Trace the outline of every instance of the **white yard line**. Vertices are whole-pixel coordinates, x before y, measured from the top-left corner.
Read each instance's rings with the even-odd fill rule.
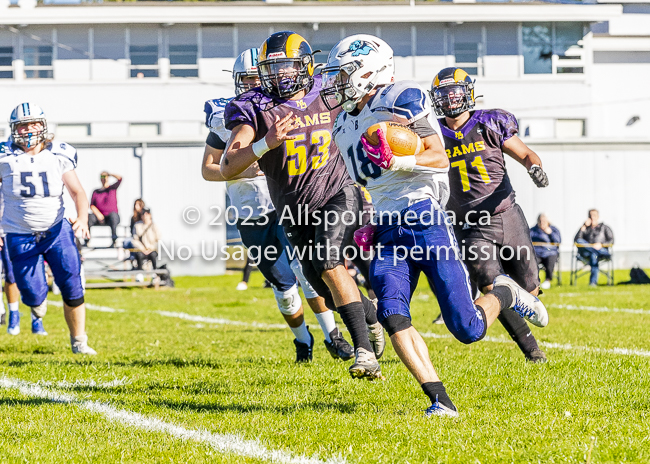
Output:
[[[599,312],[616,312],[636,314],[645,314],[650,315],[650,310],[643,309],[627,308],[611,308],[606,306],[602,307],[590,306],[570,305],[552,304],[548,304],[547,307],[564,309],[569,310],[581,310]]]
[[[271,324],[255,322],[249,322],[237,321],[220,318],[213,318],[189,314],[181,312],[156,311],[154,312],[162,316],[182,319],[195,322],[201,322],[214,324],[229,325],[270,329],[285,329],[289,327],[284,324]]]
[[[127,385],[131,383],[128,379],[124,378],[105,382],[98,382],[92,379],[86,380],[79,380],[72,382],[65,380],[53,382],[51,381],[38,381],[37,385],[44,387],[55,387],[64,389],[87,388],[107,389],[119,387]]]
[[[193,430],[152,417],[145,416],[141,414],[117,408],[105,403],[78,399],[73,395],[42,387],[38,384],[5,377],[0,377],[0,388],[11,389],[16,389],[26,396],[46,399],[53,402],[74,405],[78,407],[103,416],[110,421],[122,423],[127,426],[150,432],[160,432],[181,440],[198,442],[209,446],[218,452],[234,454],[240,456],[278,463],[301,464],[345,464],[345,460],[341,458],[333,458],[326,461],[322,461],[315,457],[295,456],[284,451],[268,449],[257,440],[247,440],[238,435],[230,434],[215,434],[203,429]]]
[[[120,312],[127,312],[123,309],[118,309],[105,306],[96,305],[89,303],[84,304],[88,310],[103,312],[113,313]],[[63,307],[63,302],[55,300],[48,300],[48,305],[52,304],[51,305],[59,307]]]
[[[583,346],[579,346],[568,344],[562,344],[546,342],[538,342],[539,345],[544,347],[556,349],[575,351],[584,351],[588,352],[612,354],[632,356],[650,357],[650,351],[637,349],[619,348],[615,348],[609,349]],[[425,338],[446,339],[453,339],[452,334],[421,333],[421,336]],[[515,343],[511,340],[501,338],[486,336],[482,341],[498,343]]]

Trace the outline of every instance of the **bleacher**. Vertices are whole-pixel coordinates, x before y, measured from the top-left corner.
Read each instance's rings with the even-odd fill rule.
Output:
[[[173,282],[167,269],[153,269],[149,261],[145,262],[143,270],[134,269],[135,261],[130,259],[131,250],[124,247],[126,241],[131,239],[130,228],[122,225],[118,226],[118,238],[115,247],[111,247],[112,241],[110,227],[97,225],[91,229],[91,238],[81,250],[86,283],[85,288],[147,287],[172,286]]]

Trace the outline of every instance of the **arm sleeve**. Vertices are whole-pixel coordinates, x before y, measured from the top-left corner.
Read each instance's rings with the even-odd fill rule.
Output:
[[[500,146],[502,147],[504,142],[518,134],[518,123],[516,118],[513,114],[501,109],[487,110],[481,115],[480,119],[483,119],[486,125],[498,138]]]
[[[90,205],[92,206],[96,206],[96,191],[93,191],[92,196],[91,194],[91,198]]]
[[[605,225],[605,240],[606,238],[605,244],[613,244],[614,242],[614,237],[612,229],[609,226]]]
[[[557,228],[553,227],[552,226],[552,231],[551,238],[552,242],[557,243],[561,243],[561,236],[560,232]]]
[[[115,182],[116,183],[111,184],[108,188],[108,190],[115,190],[121,185],[122,179],[120,179]]]
[[[243,94],[244,99],[236,98],[229,102],[225,109],[224,118],[226,128],[231,131],[236,127],[242,124],[248,124],[257,132],[258,128],[257,121],[256,112],[254,104],[247,94]]]
[[[212,148],[219,150],[223,150],[226,148],[226,144],[216,133],[212,132],[210,132],[206,140],[206,145],[210,146]]]
[[[436,130],[432,127],[427,118],[420,118],[407,126],[412,130],[421,138],[423,138],[437,134]]]
[[[585,234],[586,230],[584,231],[583,232],[580,228],[574,238],[574,242],[576,242],[581,239],[584,239]]]

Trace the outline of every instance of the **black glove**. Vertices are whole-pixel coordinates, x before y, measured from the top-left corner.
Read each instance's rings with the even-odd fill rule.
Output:
[[[528,172],[531,178],[537,187],[541,188],[546,187],[549,185],[548,177],[541,167],[537,165],[533,165]]]

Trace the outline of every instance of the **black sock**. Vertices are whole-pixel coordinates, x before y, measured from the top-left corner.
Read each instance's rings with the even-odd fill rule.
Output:
[[[539,348],[536,340],[525,320],[513,311],[508,309],[506,309],[499,314],[498,319],[500,321],[511,337],[517,344],[523,353],[526,355]]]
[[[453,411],[457,411],[456,407],[448,396],[445,388],[442,382],[438,381],[439,382],[426,382],[421,385],[424,392],[429,398],[432,404],[438,402],[443,405],[453,410]]]
[[[365,319],[366,323],[370,325],[378,323],[377,314],[377,309],[373,303],[364,295],[360,291],[361,301],[364,307]]]
[[[364,307],[362,302],[354,302],[337,308],[337,311],[345,325],[350,333],[355,350],[358,348],[364,348],[372,353],[373,349],[368,338],[368,330],[364,315]]]
[[[500,304],[500,308],[502,311],[505,309],[511,308],[513,304],[512,294],[511,290],[507,287],[503,286],[495,286],[492,290],[487,293],[492,294],[499,300]]]

